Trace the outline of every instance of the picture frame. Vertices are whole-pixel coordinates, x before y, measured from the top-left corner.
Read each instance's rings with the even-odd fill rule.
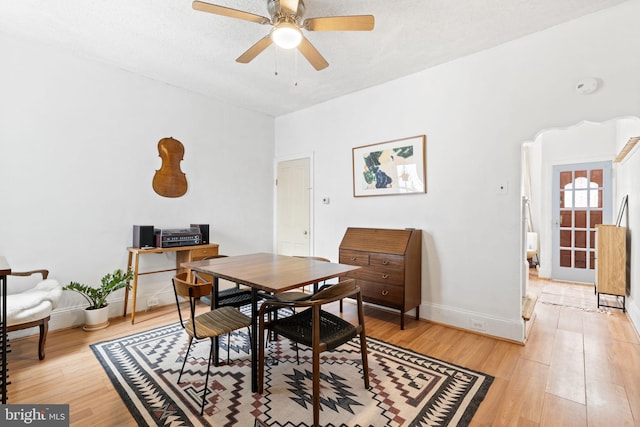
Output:
[[[415,194],[426,193],[426,135],[415,136],[352,148],[353,197],[359,197],[407,194]]]

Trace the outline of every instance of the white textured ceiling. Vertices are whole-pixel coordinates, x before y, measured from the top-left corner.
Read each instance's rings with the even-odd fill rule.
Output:
[[[300,54],[270,47],[248,64],[238,64],[235,59],[270,30],[268,26],[192,10],[191,0],[0,0],[0,32],[61,47],[65,50],[179,87],[195,91],[231,104],[275,116],[302,109],[321,102],[407,75],[621,3],[626,0],[305,0],[306,17],[365,14],[375,15],[375,29],[371,32],[305,32],[306,36],[330,63],[329,67],[319,72],[314,70]],[[210,0],[215,4],[267,16],[267,0]]]

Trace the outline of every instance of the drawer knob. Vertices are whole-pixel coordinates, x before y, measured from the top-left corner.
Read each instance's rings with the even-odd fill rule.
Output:
[[[349,259],[351,259],[351,261],[356,261],[357,259],[358,258],[353,256]]]
[[[384,265],[388,265],[389,263],[390,262],[386,259],[384,260],[383,260],[382,264]]]
[[[389,292],[386,290],[384,290],[380,293],[384,296],[387,296]]]
[[[384,279],[388,279],[389,277],[389,275],[385,273],[386,274],[382,274],[382,278]]]

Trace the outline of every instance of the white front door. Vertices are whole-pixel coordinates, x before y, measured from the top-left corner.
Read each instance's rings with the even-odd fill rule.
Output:
[[[552,213],[553,217],[552,240],[552,279],[593,284],[595,279],[595,228],[597,224],[611,223],[612,200],[611,177],[611,161],[553,166],[553,193]]]
[[[310,183],[310,158],[302,158],[279,162],[277,167],[276,194],[276,233],[277,253],[284,255],[297,255],[306,256],[311,255],[310,250],[311,246],[310,213],[311,188]]]

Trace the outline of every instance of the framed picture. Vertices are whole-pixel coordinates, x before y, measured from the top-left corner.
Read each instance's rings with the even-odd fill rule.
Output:
[[[426,135],[421,135],[407,138],[352,148],[353,176],[353,197],[405,194],[426,193]]]

